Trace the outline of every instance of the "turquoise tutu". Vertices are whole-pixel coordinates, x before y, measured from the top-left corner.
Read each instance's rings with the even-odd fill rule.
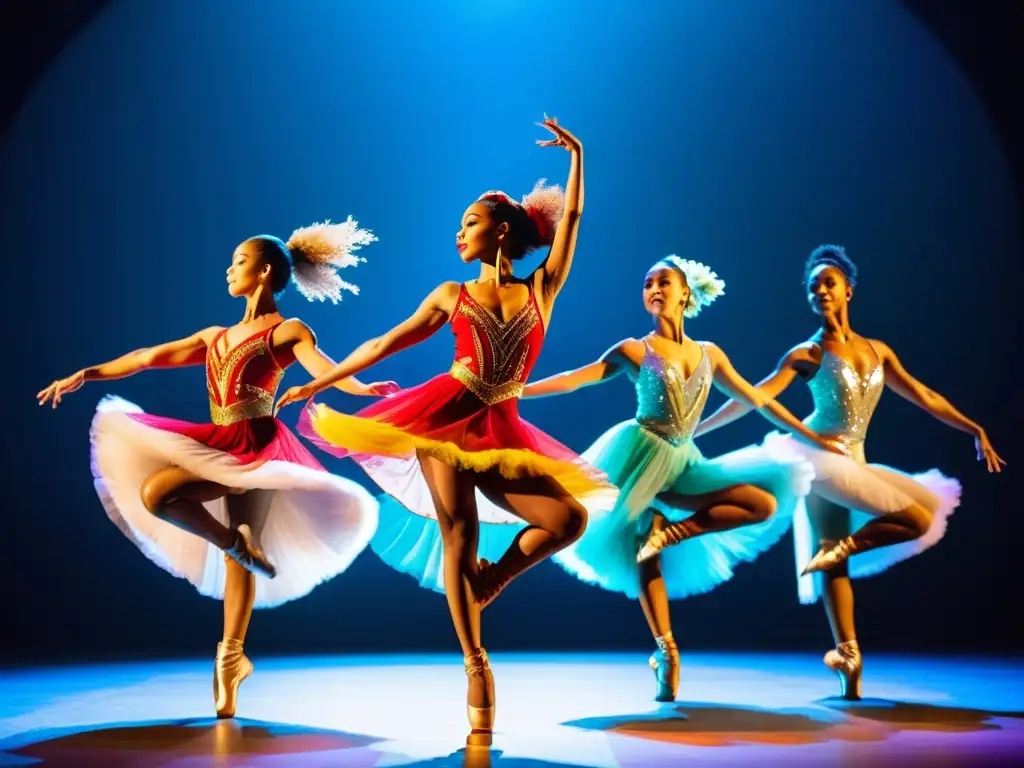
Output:
[[[380,506],[378,527],[370,543],[371,549],[388,566],[415,579],[420,586],[440,593],[444,592],[442,539],[437,521],[411,512],[391,496],[383,495],[378,498]],[[527,524],[493,524],[481,523],[479,527],[478,557],[496,562]],[[478,503],[486,501],[478,495]]]
[[[592,514],[582,539],[553,558],[561,567],[581,580],[636,599],[639,595],[639,577],[636,557],[641,539],[649,531],[654,510],[673,523],[690,516],[693,511],[674,508],[655,498],[664,490],[689,495],[713,492],[741,484],[751,484],[777,497],[777,512],[765,522],[729,531],[703,535],[664,549],[660,555],[663,576],[669,598],[681,598],[710,591],[732,577],[736,564],[752,560],[778,542],[790,525],[799,502],[810,490],[814,469],[800,455],[781,444],[748,447],[707,460],[690,438],[674,444],[632,420],[611,427],[582,457],[605,472],[620,492],[616,506],[609,511]]]

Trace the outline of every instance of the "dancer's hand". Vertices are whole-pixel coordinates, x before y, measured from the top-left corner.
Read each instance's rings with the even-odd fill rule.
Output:
[[[274,413],[276,416],[280,409],[289,404],[308,400],[316,394],[308,384],[301,386],[296,386],[289,389],[280,397],[275,406]]]
[[[401,390],[400,385],[393,381],[385,381],[381,382],[374,382],[367,385],[367,393],[372,396],[385,397],[392,395]]]
[[[54,409],[62,400],[63,395],[68,394],[77,390],[82,386],[85,381],[85,374],[84,370],[80,370],[71,376],[54,382],[46,388],[37,393],[38,405],[42,406],[51,400],[52,406]]]
[[[986,462],[988,471],[993,472],[1000,473],[1002,468],[1006,463],[994,450],[984,430],[981,430],[975,439],[975,445],[977,453],[977,460]]]
[[[582,150],[582,144],[573,134],[558,124],[557,118],[549,118],[545,113],[543,122],[537,124],[554,134],[555,138],[547,140],[537,140],[537,144],[544,147],[553,146],[560,146],[571,152],[575,151],[578,152]]]
[[[821,445],[826,450],[838,454],[849,457],[851,454],[849,445],[843,441],[836,438],[821,438]]]

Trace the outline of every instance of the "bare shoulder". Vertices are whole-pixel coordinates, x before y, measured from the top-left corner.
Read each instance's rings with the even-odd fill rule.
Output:
[[[873,349],[878,358],[883,362],[896,358],[895,354],[891,347],[882,340],[864,337],[864,339]]]
[[[705,354],[712,363],[717,364],[723,361],[728,361],[728,357],[722,348],[715,343],[710,341],[695,341],[695,343],[703,349]]]
[[[288,318],[281,322],[274,330],[272,334],[272,343],[277,344],[288,344],[309,341],[316,343],[316,337],[314,332],[305,322],[298,318]]]
[[[445,281],[439,285],[429,294],[424,303],[428,303],[435,308],[442,310],[450,314],[454,310],[462,289],[462,283],[454,281]]]
[[[646,346],[643,340],[631,337],[619,341],[612,349],[616,350],[621,358],[628,361],[637,367],[642,366],[646,351]]]
[[[210,346],[217,335],[221,333],[225,330],[224,326],[215,325],[204,328],[193,334],[193,338],[198,337],[206,346]]]
[[[794,346],[787,351],[781,359],[780,367],[784,364],[790,367],[798,366],[802,364],[809,364],[816,365],[820,364],[822,352],[822,348],[819,342],[815,339],[811,338]]]

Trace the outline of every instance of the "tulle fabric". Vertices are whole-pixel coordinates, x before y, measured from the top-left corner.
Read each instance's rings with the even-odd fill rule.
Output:
[[[655,497],[664,490],[689,495],[707,493],[749,483],[774,495],[778,501],[777,512],[763,523],[690,539],[661,551],[661,567],[669,598],[681,598],[710,591],[731,578],[737,564],[752,560],[776,543],[788,529],[799,499],[809,491],[813,471],[809,464],[785,446],[752,446],[707,460],[691,440],[675,446],[632,421],[626,421],[608,430],[582,456],[604,472],[620,490],[616,506],[592,516],[582,538],[553,558],[564,569],[583,581],[635,598],[639,597],[639,577],[636,556],[642,538],[651,526],[651,509],[659,512],[672,522],[687,518],[693,511],[674,508]]]
[[[415,579],[420,587],[441,593],[445,591],[442,542],[439,525],[436,520],[410,512],[396,500],[385,495],[378,498],[380,506],[380,520],[378,528],[370,543],[372,550],[388,566]],[[516,517],[517,524],[480,524],[477,553],[479,557],[495,563],[509,547],[526,524]],[[477,504],[491,504],[478,492]]]
[[[111,520],[152,561],[171,574],[189,580],[203,596],[223,597],[226,568],[223,553],[203,540],[153,516],[144,506],[140,495],[145,480],[158,470],[176,465],[205,480],[241,491],[256,491],[246,501],[257,505],[257,514],[266,515],[259,542],[279,573],[275,579],[256,578],[255,607],[272,607],[305,595],[320,583],[344,571],[369,542],[377,526],[377,501],[360,485],[328,473],[281,422],[270,418],[236,422],[230,425],[197,424],[146,414],[137,406],[116,396],[101,400],[91,427],[92,463],[95,488]],[[228,500],[222,499],[203,505],[221,522],[228,525]]]
[[[298,432],[330,454],[355,460],[385,493],[416,515],[436,520],[436,512],[416,455],[428,455],[459,469],[478,471],[497,470],[506,478],[549,476],[590,511],[613,504],[617,492],[604,475],[570,449],[519,417],[516,397],[486,407],[454,377],[445,374],[380,401],[354,415],[345,415],[320,404],[310,404],[301,415]],[[522,520],[480,496],[478,511],[480,523],[522,525]]]
[[[841,456],[798,441],[791,436],[773,432],[766,436],[763,445],[771,450],[793,450],[812,464],[815,473],[811,493],[850,511],[851,533],[876,516],[901,511],[915,502],[932,512],[932,522],[925,534],[917,539],[855,555],[847,561],[851,578],[862,578],[874,575],[935,545],[945,534],[949,517],[960,504],[961,484],[935,469],[913,475],[884,465],[866,463],[862,443],[855,444],[853,457]],[[803,604],[815,603],[821,595],[823,578],[820,574],[798,576],[819,548],[818,536],[813,532],[805,504],[799,504],[794,517],[794,541],[799,597]]]

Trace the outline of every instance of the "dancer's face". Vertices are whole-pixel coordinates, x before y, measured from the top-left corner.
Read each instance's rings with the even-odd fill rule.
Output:
[[[457,246],[461,260],[467,264],[479,259],[492,264],[503,236],[508,228],[507,224],[495,220],[489,206],[482,202],[476,202],[467,209],[463,215],[460,228],[457,233]]]
[[[226,273],[229,293],[232,297],[251,296],[260,285],[268,283],[270,276],[271,267],[264,260],[257,246],[250,242],[243,242],[236,249],[233,255],[232,262]]]
[[[681,315],[686,303],[689,299],[690,291],[684,280],[678,271],[668,266],[657,265],[647,273],[644,283],[643,296],[645,309],[653,316],[658,317],[662,316],[673,317]]]
[[[818,315],[833,314],[846,307],[852,297],[852,291],[842,271],[832,265],[820,265],[810,273],[807,284],[807,298],[813,312]]]

